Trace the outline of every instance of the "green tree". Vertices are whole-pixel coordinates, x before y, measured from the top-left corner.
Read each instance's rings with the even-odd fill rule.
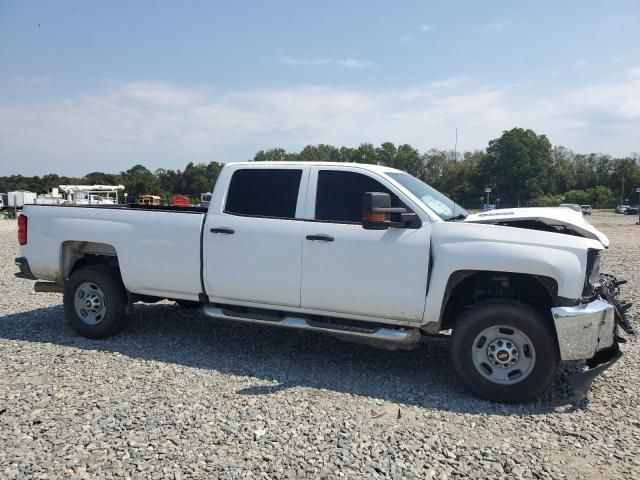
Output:
[[[94,185],[115,185],[120,184],[121,178],[117,175],[104,173],[102,172],[93,172],[84,176],[81,180],[81,184]]]
[[[165,192],[162,192],[158,178],[150,171],[145,167],[141,165],[135,165],[134,167],[120,174],[126,192],[129,197],[135,197],[142,194],[162,195]]]
[[[398,148],[391,167],[403,170],[417,177],[422,177],[423,171],[424,171],[422,159],[418,151],[418,150],[407,144],[402,144]]]
[[[637,198],[635,191],[635,187],[640,187],[640,169],[632,157],[615,159],[611,170],[610,179],[610,185],[612,190],[617,194],[616,196],[620,204],[623,204],[625,199]]]
[[[557,146],[553,148],[552,155],[552,170],[553,168],[551,188],[553,193],[565,192],[574,188],[576,182],[574,164],[574,153],[568,149],[562,146]]]
[[[359,163],[370,164],[378,164],[378,159],[377,152],[374,146],[370,143],[364,143],[356,148],[352,157],[352,161]]]
[[[317,145],[307,145],[297,156],[297,160],[302,161],[331,162],[335,162],[340,161],[340,151],[335,147],[323,144]]]
[[[290,160],[289,156],[285,149],[279,148],[275,148],[265,151],[261,150],[256,153],[253,160],[256,161],[285,161]]]
[[[339,162],[355,162],[356,160],[356,150],[352,148],[343,146],[339,150]]]
[[[216,162],[211,162],[207,164],[202,163],[198,164],[189,163],[185,168],[180,183],[180,192],[175,192],[189,195],[191,198],[199,200],[201,193],[211,192],[217,180],[217,178],[222,167]]]
[[[488,187],[492,187],[497,195],[501,197],[503,201],[515,202],[519,200],[523,201],[540,196],[547,191],[551,183],[552,161],[552,151],[550,142],[545,135],[538,135],[530,129],[515,128],[504,132],[501,137],[490,141],[487,150],[486,160],[480,172]]]
[[[155,174],[158,179],[160,183],[161,190],[170,194],[177,194],[181,193],[182,185],[182,172],[179,170],[168,170],[160,168],[156,170]]]
[[[586,204],[597,205],[612,205],[615,201],[615,196],[611,190],[605,186],[600,185],[595,187],[583,190],[573,190],[569,191],[564,194],[564,202],[567,203]]]
[[[391,166],[395,164],[395,158],[397,154],[397,148],[393,143],[389,142],[384,142],[380,147],[376,149],[376,154],[378,163],[382,165]]]

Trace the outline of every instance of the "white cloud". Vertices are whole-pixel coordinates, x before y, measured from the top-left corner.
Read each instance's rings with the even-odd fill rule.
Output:
[[[279,62],[294,66],[315,66],[333,64],[348,68],[367,68],[373,66],[373,62],[349,57],[344,59],[338,59],[336,60],[328,58],[317,58],[313,59],[301,58],[294,58],[285,56],[279,58]]]
[[[575,112],[579,112],[583,118],[603,118],[610,122],[637,122],[637,126],[640,127],[640,68],[630,70],[630,77],[626,81],[604,85],[588,86],[569,93],[564,97],[564,103],[570,105]],[[636,136],[632,141],[638,141]]]
[[[423,32],[428,32],[432,31],[432,26],[428,24],[424,24],[420,25],[420,30]]]
[[[512,19],[508,19],[503,21],[493,22],[482,26],[480,29],[481,32],[490,33],[499,33],[503,31],[508,24],[512,22]]]
[[[331,59],[321,58],[310,59],[304,58],[298,58],[298,59],[286,56],[279,58],[279,62],[295,66],[309,66],[322,65],[329,64],[333,62]]]
[[[10,77],[13,82],[17,84],[30,87],[40,85],[47,84],[51,82],[51,78],[48,76],[28,76],[14,75]]]
[[[337,63],[342,66],[348,68],[368,68],[374,66],[373,62],[351,58],[347,58],[343,60],[338,60]]]
[[[633,68],[629,68],[627,72],[629,76],[634,77],[640,77],[640,67],[631,67]]]
[[[572,64],[573,67],[580,68],[585,66],[589,64],[589,61],[586,59],[579,59]]]
[[[250,159],[257,150],[279,146],[295,151],[310,143],[325,143],[337,145],[356,145],[362,142],[381,142],[409,143],[423,150],[433,147],[450,149],[453,130],[457,127],[466,149],[483,148],[504,130],[517,126],[531,128],[550,137],[551,141],[579,151],[601,151],[621,155],[637,149],[637,133],[640,129],[640,68],[631,68],[623,79],[545,95],[530,91],[531,85],[479,87],[473,78],[458,77],[402,89],[364,89],[317,85],[241,90],[226,93],[159,82],[141,82],[116,85],[97,93],[77,95],[51,103],[0,105],[0,165],[3,173],[41,174],[52,171],[77,176],[94,170],[117,171],[141,162],[149,167],[182,168],[189,161],[225,161]]]

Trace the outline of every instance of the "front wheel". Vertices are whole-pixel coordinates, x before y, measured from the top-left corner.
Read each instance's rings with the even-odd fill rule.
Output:
[[[64,293],[64,304],[67,321],[76,332],[85,337],[95,339],[107,337],[118,333],[125,326],[125,313],[127,302],[127,294],[120,277],[114,269],[101,265],[93,265],[80,268],[71,275],[65,286]]]
[[[549,387],[557,372],[560,361],[556,338],[549,321],[531,307],[520,302],[501,300],[493,300],[480,303],[468,309],[458,321],[454,330],[451,346],[451,356],[453,365],[464,384],[479,396],[488,400],[506,403],[512,403],[530,400],[536,397]]]

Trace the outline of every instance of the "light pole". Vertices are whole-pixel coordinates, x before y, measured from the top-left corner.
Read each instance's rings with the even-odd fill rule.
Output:
[[[491,188],[487,187],[486,186],[485,191],[487,199],[486,204],[487,202],[487,206],[490,202],[490,194],[492,190]]]
[[[497,202],[496,209],[499,209],[500,198],[497,198],[496,201]]]

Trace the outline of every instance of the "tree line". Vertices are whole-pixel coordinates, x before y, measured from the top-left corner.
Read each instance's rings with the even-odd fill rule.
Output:
[[[616,203],[635,203],[635,189],[640,186],[640,154],[634,153],[622,158],[600,153],[577,154],[562,146],[552,146],[546,135],[540,135],[529,129],[514,128],[491,140],[485,150],[458,152],[451,150],[431,149],[422,153],[408,144],[396,145],[388,141],[376,147],[368,142],[356,147],[337,147],[323,144],[306,146],[299,152],[289,152],[281,148],[261,150],[255,154],[253,161],[307,161],[352,162],[384,165],[406,171],[436,188],[467,207],[477,207],[486,187],[492,188],[492,200],[500,198],[500,206],[530,205],[535,206],[553,206],[563,202],[599,205],[612,205]],[[60,184],[123,184],[130,198],[144,193],[169,197],[175,194],[187,195],[196,203],[202,192],[211,192],[222,167],[221,163],[211,162],[207,164],[189,163],[184,170],[159,169],[153,172],[140,164],[118,174],[92,172],[81,178],[62,177],[54,174],[30,177],[18,175],[0,177],[0,192],[22,189],[43,193]]]

